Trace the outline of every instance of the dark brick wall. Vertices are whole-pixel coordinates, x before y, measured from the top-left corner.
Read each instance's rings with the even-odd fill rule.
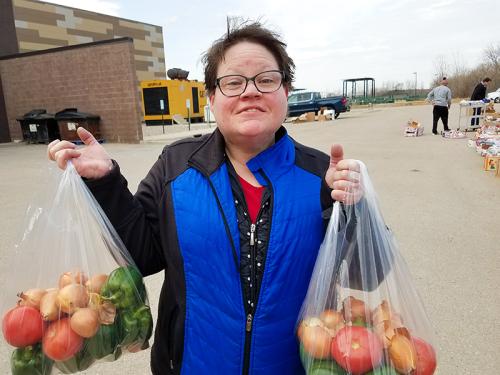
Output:
[[[0,78],[0,143],[4,143],[9,142],[11,141],[9,129],[7,115],[5,105],[3,92],[2,88],[1,75]]]
[[[134,63],[134,51],[132,39],[110,41],[101,44],[81,45],[51,52],[48,50],[34,54],[21,54],[8,58],[0,59],[0,68],[11,140],[22,140],[21,127],[15,118],[35,108],[43,108],[52,114],[65,108],[76,107],[80,111],[101,115],[100,129],[102,137],[111,142],[138,143],[142,138],[140,96]]]
[[[16,33],[13,10],[12,0],[0,0],[0,56],[3,56],[18,53],[18,43]]]
[[[0,0],[0,56],[14,54],[18,52],[18,46],[14,20],[12,0]],[[10,141],[8,122],[5,109],[4,98],[1,85],[1,76],[0,78],[0,143]]]

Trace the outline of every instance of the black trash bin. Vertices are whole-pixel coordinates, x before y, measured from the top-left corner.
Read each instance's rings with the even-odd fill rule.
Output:
[[[23,138],[28,143],[42,143],[47,144],[56,139],[60,138],[58,126],[53,114],[47,113],[45,109],[35,109],[16,119],[20,122]]]
[[[83,127],[94,135],[94,136],[98,141],[102,142],[100,130],[99,126],[100,116],[93,114],[83,112],[79,112],[77,108],[67,108],[61,111],[60,111],[55,114],[55,119],[57,122],[60,135],[62,139],[76,143],[80,143],[81,141],[78,136],[76,131],[79,127]]]

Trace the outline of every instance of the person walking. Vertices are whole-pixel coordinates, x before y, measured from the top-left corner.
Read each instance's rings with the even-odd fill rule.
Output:
[[[296,320],[305,297],[318,252],[326,231],[325,216],[335,200],[347,204],[357,204],[362,198],[358,161],[344,158],[342,145],[332,145],[329,155],[300,144],[291,138],[283,124],[287,114],[287,97],[293,82],[294,64],[279,36],[256,22],[228,26],[228,31],[210,47],[204,56],[205,85],[218,127],[210,135],[182,140],[166,146],[134,195],[130,191],[118,165],[88,131],[81,127],[77,131],[85,146],[78,149],[72,142],[55,140],[48,147],[48,155],[62,170],[70,160],[108,216],[144,276],[162,272],[165,278],[161,292],[154,342],[151,351],[151,370],[154,375],[177,374],[303,374],[295,330]]]
[[[486,95],[486,90],[492,79],[486,76],[482,81],[477,84],[474,89],[470,99],[472,101],[477,101],[485,99]],[[479,116],[481,115],[482,107],[477,107],[473,109],[473,116],[471,119],[471,126],[479,126]]]
[[[448,122],[448,115],[452,97],[451,91],[448,87],[448,82],[447,77],[443,77],[440,83],[440,85],[431,90],[428,95],[426,101],[433,103],[433,125],[432,132],[434,135],[438,135],[437,126],[439,119],[441,119],[444,127],[444,131],[449,131]]]

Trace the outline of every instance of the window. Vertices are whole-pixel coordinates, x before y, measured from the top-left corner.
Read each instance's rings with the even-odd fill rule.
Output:
[[[292,94],[288,99],[288,103],[295,103],[304,102],[312,100],[313,93],[295,93],[297,94]]]
[[[160,100],[164,100],[164,106],[163,115],[169,115],[168,91],[168,87],[158,87],[156,88],[151,88],[143,89],[144,105],[145,115],[161,115],[162,113],[160,102]]]

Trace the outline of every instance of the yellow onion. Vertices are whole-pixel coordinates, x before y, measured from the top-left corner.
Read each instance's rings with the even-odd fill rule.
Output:
[[[386,300],[384,301],[372,311],[371,316],[372,324],[377,325],[385,321],[391,321],[394,326],[399,327],[403,326],[402,317],[394,311]]]
[[[60,309],[64,312],[70,314],[74,313],[78,308],[87,307],[89,300],[89,295],[87,291],[85,286],[80,284],[70,284],[58,291],[57,297],[57,303]]]
[[[370,312],[368,308],[362,300],[357,299],[352,296],[350,296],[344,300],[343,303],[342,313],[346,322],[353,322],[361,320],[363,322],[369,322]]]
[[[331,328],[335,328],[337,325],[345,323],[342,315],[340,312],[333,310],[327,309],[322,312],[320,316],[321,321],[323,322],[326,327]]]
[[[416,351],[410,339],[406,336],[402,334],[396,333],[392,338],[388,350],[389,356],[395,369],[402,374],[409,374],[413,372],[416,368],[417,358]]]
[[[311,357],[319,359],[326,359],[330,358],[331,344],[332,337],[326,328],[321,325],[309,325],[308,320],[304,320],[299,327],[298,334],[304,348],[304,349]],[[316,324],[318,323],[313,321],[312,324]]]
[[[80,271],[76,271],[72,272],[66,272],[61,275],[59,279],[59,284],[58,282],[59,289],[61,289],[70,284],[79,284],[83,285],[87,282],[88,278],[85,273],[84,273]]]
[[[85,284],[89,292],[94,293],[100,293],[100,291],[105,282],[107,281],[108,275],[104,274],[98,274],[93,276],[85,283]]]
[[[98,330],[100,325],[97,311],[89,308],[80,308],[71,316],[70,321],[70,325],[72,330],[79,335],[85,338],[89,338],[95,335]]]
[[[339,330],[345,326],[344,321],[343,315],[339,312],[334,310],[328,310],[321,312],[320,318],[324,325],[329,331],[333,337]]]
[[[89,292],[89,300],[88,307],[98,311],[102,302],[102,300],[101,296],[97,293]]]
[[[298,337],[301,338],[301,334],[304,326],[308,326],[310,327],[317,326],[324,327],[324,324],[322,320],[316,317],[311,317],[303,320],[299,325],[297,332]]]
[[[46,294],[42,298],[40,302],[40,312],[43,320],[48,321],[52,321],[58,318],[60,314],[59,307],[57,303],[57,296],[59,291],[57,289],[47,290]]]
[[[19,293],[18,296],[20,299],[17,305],[32,307],[38,309],[40,308],[40,302],[42,298],[46,293],[46,289],[34,288],[28,290],[24,292]]]
[[[382,322],[374,326],[373,325],[373,330],[376,335],[380,338],[383,343],[384,348],[387,349],[389,346],[392,338],[395,334],[396,333],[395,329],[399,327],[394,327],[391,323],[390,321],[382,321]]]

